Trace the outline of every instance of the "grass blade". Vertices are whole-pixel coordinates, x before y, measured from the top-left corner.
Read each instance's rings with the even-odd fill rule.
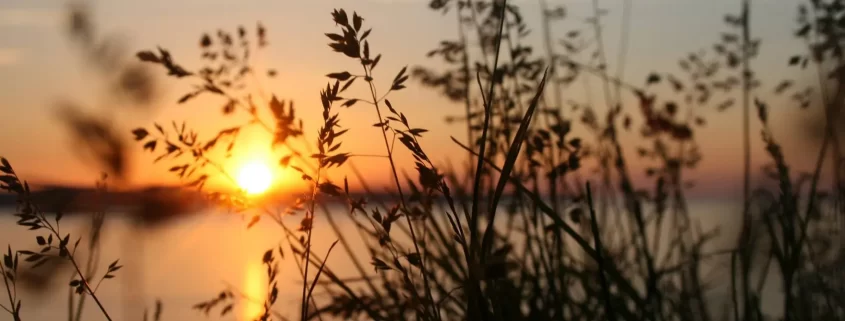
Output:
[[[520,181],[511,178],[511,183],[519,192],[524,194],[529,197],[537,206],[538,210],[552,220],[555,227],[562,229],[564,233],[572,238],[578,245],[582,249],[592,258],[598,260],[598,254],[594,248],[571,225],[565,221],[547,204],[538,195],[528,188],[523,185]],[[622,274],[612,261],[607,261],[606,272],[612,281],[614,281],[621,292],[624,292],[638,307],[646,303],[635,288]],[[452,136],[452,140],[462,148],[468,152],[475,153],[472,149],[464,145]],[[489,167],[497,171],[501,171],[501,169],[491,161],[482,157]]]
[[[500,50],[503,38],[504,22],[506,18],[507,0],[503,0],[500,4],[501,6],[500,19],[497,34],[495,39],[496,43],[496,49],[487,98],[485,103],[484,120],[478,154],[479,154],[473,183],[471,212],[469,226],[470,232],[469,261],[467,265],[470,271],[466,286],[468,290],[468,299],[467,306],[469,319],[491,320],[489,309],[488,311],[487,301],[482,298],[482,294],[480,281],[474,272],[476,264],[479,263],[477,258],[478,250],[478,225],[481,185],[484,162],[483,160],[486,153],[486,144],[492,111],[492,104],[494,100],[495,86],[496,81],[495,77],[498,66]],[[480,88],[483,93],[484,88]]]
[[[305,303],[302,312],[302,316],[301,320],[307,320],[308,308],[308,304],[311,300],[313,292],[324,269],[332,250],[338,242],[338,239],[332,243],[327,252],[326,257],[322,261],[319,268],[309,289],[306,297],[304,301]]]
[[[603,247],[601,241],[600,233],[596,217],[591,188],[590,184],[588,181],[586,184],[587,195],[587,199],[590,215],[590,223],[594,241],[594,245],[597,255],[596,259],[598,267],[599,279],[601,284],[603,296],[605,302],[606,314],[606,319],[610,321],[615,321],[616,319],[611,299],[609,287],[605,273],[603,251]]]
[[[477,237],[478,215],[480,200],[480,195],[482,176],[484,163],[482,159],[486,152],[486,143],[489,129],[492,110],[492,104],[494,100],[495,88],[495,75],[498,68],[499,54],[503,37],[505,14],[507,4],[506,0],[502,2],[502,9],[498,31],[496,38],[496,49],[489,87],[484,106],[484,121],[478,154],[482,155],[477,162],[475,177],[473,183],[473,195],[471,207],[470,238],[470,250],[473,255],[477,250]],[[480,86],[480,78],[477,73],[477,78]],[[483,96],[484,88],[480,88]]]
[[[533,118],[534,112],[544,91],[546,80],[548,73],[548,66],[544,72],[543,77],[533,98],[521,122],[513,141],[510,146],[508,152],[505,162],[503,163],[500,175],[489,209],[489,219],[483,236],[483,240],[481,246],[481,257],[484,258],[487,254],[492,244],[497,205],[503,193],[520,153],[523,142],[527,139],[528,129]]]

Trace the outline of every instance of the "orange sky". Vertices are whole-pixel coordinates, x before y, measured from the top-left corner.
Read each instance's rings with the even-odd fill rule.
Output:
[[[336,7],[359,11],[374,30],[370,38],[372,49],[385,55],[376,73],[383,87],[403,65],[434,64],[423,56],[443,38],[453,39],[456,33],[453,16],[429,11],[425,0],[304,1],[228,1],[220,0],[95,1],[95,21],[104,29],[124,34],[131,51],[154,48],[157,44],[169,49],[186,66],[197,66],[197,38],[204,32],[263,22],[269,30],[270,47],[258,56],[260,65],[277,68],[279,76],[263,85],[282,99],[292,99],[305,118],[306,130],[312,137],[320,121],[319,90],[327,82],[324,74],[360,67],[330,51],[323,33],[334,30],[329,13]],[[97,79],[87,70],[61,28],[63,6],[60,1],[11,0],[0,4],[0,119],[6,120],[0,130],[0,154],[10,159],[22,175],[33,181],[84,184],[94,182],[98,169],[72,152],[65,134],[53,115],[55,102],[65,98],[87,103],[90,110],[96,110]],[[634,0],[625,80],[640,85],[651,70],[677,72],[677,58],[693,50],[706,49],[719,38],[724,14],[739,10],[738,0],[704,1]],[[698,191],[703,194],[734,189],[741,169],[740,116],[738,107],[721,114],[707,111],[709,126],[697,133],[706,159],[691,177],[699,181]],[[807,78],[784,67],[789,56],[801,49],[799,41],[781,36],[794,30],[795,0],[755,1],[753,31],[763,39],[762,56],[753,64],[767,84],[759,95],[770,95],[769,89],[784,77]],[[422,142],[430,155],[440,162],[463,155],[448,137],[464,138],[463,128],[444,124],[443,118],[449,114],[461,114],[463,106],[454,105],[411,79],[408,89],[391,95],[392,104],[405,113],[415,126],[429,129]],[[231,124],[219,116],[219,100],[200,98],[187,105],[174,104],[186,87],[160,76],[161,99],[152,113],[119,109],[116,122],[127,130],[159,121],[183,120],[207,132]],[[351,129],[342,148],[356,154],[384,154],[373,111],[363,105],[341,110],[343,126]],[[787,157],[800,169],[808,169],[816,149],[797,140],[793,121],[804,117],[793,104],[774,102],[772,119],[788,152]],[[152,157],[134,146],[130,179],[132,185],[158,184],[175,181],[167,170],[172,163],[151,165]],[[242,150],[226,165],[232,171],[245,159],[271,157],[267,136],[258,132],[250,134]],[[567,31],[582,26],[590,3],[577,0],[548,2],[566,4],[571,18],[555,27],[560,38]],[[609,55],[614,58],[619,36],[619,1],[601,1],[610,12],[605,33]],[[377,185],[387,183],[387,162],[379,158],[357,158],[352,161]],[[531,27],[538,28],[538,1],[518,1]],[[764,160],[755,125],[755,168]],[[565,91],[566,99],[584,100],[583,90]],[[411,165],[410,155],[401,154],[398,163]],[[287,177],[281,181],[296,181],[295,175],[279,172]],[[339,179],[348,172],[339,171],[334,176]],[[637,142],[635,137],[623,137],[630,142]]]

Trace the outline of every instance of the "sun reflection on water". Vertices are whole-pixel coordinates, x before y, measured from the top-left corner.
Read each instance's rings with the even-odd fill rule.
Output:
[[[243,290],[248,299],[243,306],[243,310],[242,314],[243,320],[254,320],[259,317],[260,317],[263,312],[263,302],[265,301],[267,293],[264,267],[259,263],[250,259],[245,270]]]

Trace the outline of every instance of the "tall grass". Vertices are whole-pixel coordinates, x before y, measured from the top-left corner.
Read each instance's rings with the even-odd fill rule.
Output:
[[[219,97],[224,115],[245,114],[251,121],[223,129],[206,139],[183,123],[132,130],[135,139],[190,187],[202,190],[212,176],[234,181],[221,164],[246,126],[266,130],[282,157],[279,164],[297,171],[310,189],[284,212],[251,202],[242,191],[205,194],[216,203],[238,211],[255,210],[247,228],[267,217],[280,227],[287,245],[264,252],[269,288],[259,320],[286,319],[273,309],[280,290],[277,281],[279,260],[295,260],[302,278],[299,319],[446,320],[782,320],[841,319],[845,313],[829,273],[840,262],[840,248],[831,232],[841,230],[841,156],[835,127],[843,88],[841,18],[845,5],[839,0],[813,1],[799,9],[798,37],[807,41],[808,53],[792,56],[787,64],[819,71],[819,104],[828,119],[814,172],[795,177],[775,136],[786,134],[768,125],[770,111],[760,93],[764,84],[754,76],[752,63],[761,43],[751,32],[749,0],[739,1],[739,15],[726,15],[727,30],[709,52],[681,58],[680,73],[653,72],[639,85],[623,79],[628,39],[623,36],[615,74],[610,71],[603,32],[604,9],[594,0],[591,14],[580,30],[558,30],[553,23],[567,18],[564,8],[551,8],[541,0],[544,53],[538,54],[526,42],[529,27],[518,7],[505,1],[433,1],[429,8],[456,16],[458,40],[445,40],[427,55],[440,61],[441,70],[423,67],[401,68],[391,80],[377,79],[373,72],[381,60],[362,16],[339,9],[330,14],[337,29],[325,34],[330,48],[351,68],[326,75],[329,81],[320,94],[323,122],[315,137],[308,136],[293,104],[263,91],[259,78],[276,76],[276,71],[253,66],[249,54],[268,44],[264,26],[200,37],[202,67],[196,70],[184,67],[165,49],[138,51],[137,59],[160,66],[168,75],[195,86],[177,101],[183,105],[200,94]],[[689,212],[686,175],[703,159],[694,135],[708,112],[721,112],[734,105],[734,94],[740,94],[743,119],[743,208],[736,246],[725,251],[707,251],[718,230],[703,231]],[[410,85],[410,76],[463,106],[464,114],[448,120],[466,127],[466,139],[452,138],[467,154],[458,167],[436,164],[425,151],[425,132],[388,99]],[[375,156],[390,165],[391,190],[387,198],[370,189],[366,179],[347,160],[363,156],[343,151],[340,107],[371,109],[384,154]],[[765,169],[778,188],[753,190],[751,162],[751,122],[755,108],[769,165]],[[23,225],[54,230],[42,212],[27,206],[28,189],[4,159],[3,188],[21,195]],[[238,289],[229,287],[194,308],[205,313],[229,314],[245,298]],[[764,316],[762,299],[769,274],[778,274],[783,291],[781,316]],[[81,271],[59,230],[55,219],[59,253],[77,267],[76,292],[89,294],[108,318],[89,283],[95,273]],[[10,306],[2,306],[20,321],[20,301],[14,294],[18,255],[8,250],[5,271]],[[720,316],[708,270],[729,275],[730,300]],[[367,197],[349,191],[348,177],[340,184],[329,179],[331,169],[350,165]],[[779,95],[793,94],[787,101],[803,107],[813,106],[807,93],[786,80],[773,87]],[[339,249],[350,257],[357,279],[341,279],[332,269],[330,259]],[[313,228],[331,229],[336,237],[325,256],[313,252]],[[598,81],[605,104],[563,100]],[[366,246],[366,252],[355,251],[336,219],[345,214]],[[834,184],[827,193],[820,187],[824,162],[831,162]],[[396,153],[412,154],[415,174],[402,172]],[[620,137],[634,134],[642,144],[632,156]],[[649,186],[638,186],[633,177],[636,170],[645,170]],[[328,204],[334,200],[346,203],[348,212],[332,212]],[[631,3],[625,2],[622,26],[629,26]],[[632,157],[643,158],[648,168],[632,169]],[[364,87],[364,97],[351,96],[351,87]],[[555,31],[564,35],[561,47],[553,43]],[[298,228],[289,227],[292,216],[301,216]],[[315,290],[329,294],[328,300],[316,300]],[[81,312],[84,297],[76,301]],[[717,266],[728,259],[729,268]]]

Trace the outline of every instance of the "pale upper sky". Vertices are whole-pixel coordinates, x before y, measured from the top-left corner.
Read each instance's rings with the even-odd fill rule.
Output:
[[[260,55],[262,65],[275,67],[279,72],[278,80],[264,85],[283,99],[292,99],[305,116],[307,129],[315,130],[320,111],[318,92],[328,80],[323,75],[357,66],[331,51],[323,34],[335,28],[329,14],[335,7],[359,12],[374,30],[370,38],[372,50],[385,54],[379,68],[386,83],[404,65],[434,65],[424,55],[442,39],[454,39],[456,32],[454,15],[430,11],[426,0],[156,0],[148,1],[94,0],[94,20],[102,29],[126,35],[131,52],[161,45],[186,64],[196,63],[198,35],[221,28],[232,30],[239,25],[253,26],[259,20],[268,28],[270,47]],[[8,158],[31,180],[88,183],[96,179],[98,170],[73,153],[53,113],[53,104],[62,98],[95,103],[96,82],[63,31],[65,0],[3,0],[0,4],[0,120],[0,154]],[[723,15],[739,11],[739,0],[634,0],[625,79],[639,85],[650,71],[677,72],[677,59],[692,51],[710,48],[724,30]],[[785,67],[788,57],[801,50],[800,42],[792,38],[798,0],[753,0],[753,33],[763,40],[761,57],[753,64],[770,89],[783,77],[798,76]],[[391,101],[407,115],[416,126],[430,129],[422,143],[437,161],[460,152],[448,136],[465,137],[463,128],[444,124],[443,119],[449,113],[459,114],[463,107],[449,103],[434,92],[412,81],[406,90],[393,95]],[[740,172],[739,108],[721,114],[708,117],[710,126],[698,132],[705,159],[695,175],[704,192],[719,189]],[[125,129],[150,125],[152,121],[186,120],[203,128],[220,128],[218,105],[205,106],[203,101],[182,107],[175,104],[184,86],[162,77],[163,100],[152,114],[122,111],[117,120]],[[370,111],[362,107],[342,111],[342,125],[353,128],[349,137],[371,137],[351,140],[343,147],[360,155],[382,153],[378,132],[369,125],[376,122]],[[151,157],[133,146],[132,181],[138,185],[168,181],[167,164],[151,166]],[[549,1],[550,5],[565,5],[570,18],[554,26],[557,39],[573,28],[583,28],[583,19],[590,14],[591,3],[585,0]],[[606,47],[612,58],[618,46],[622,0],[600,0],[601,7],[610,11],[605,24]],[[539,1],[521,0],[522,12],[532,29],[539,30]],[[785,121],[795,117],[796,105],[774,104],[773,123],[785,126]],[[378,159],[360,159],[355,163],[363,170],[382,177],[385,165]],[[791,142],[799,169],[808,167],[809,159],[796,141]],[[789,137],[794,135],[787,127],[776,134],[790,147]],[[756,143],[756,159],[762,161],[761,144]],[[584,97],[582,92],[566,92],[567,97]],[[531,41],[536,41],[540,32],[535,32]],[[265,153],[257,146],[253,153]],[[753,138],[759,137],[756,127]]]

